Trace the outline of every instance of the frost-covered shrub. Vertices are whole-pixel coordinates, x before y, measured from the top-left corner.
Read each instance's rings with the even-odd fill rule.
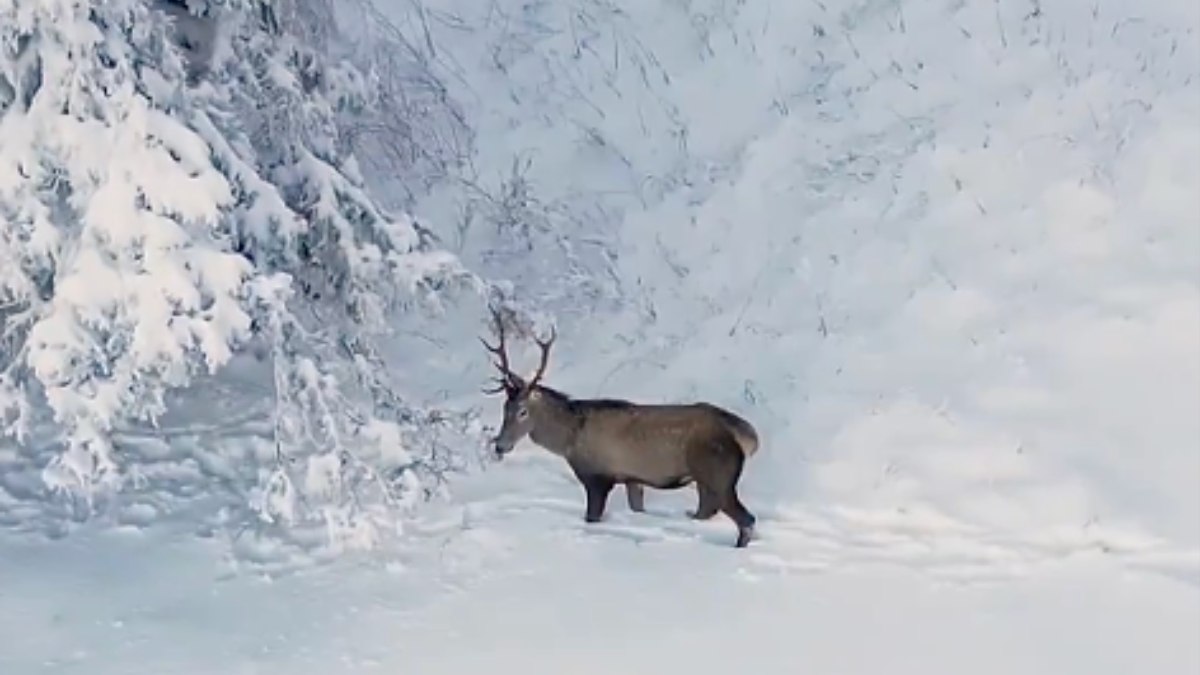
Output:
[[[114,428],[163,415],[167,392],[218,371],[239,351],[255,344],[272,359],[276,457],[264,470],[252,504],[268,520],[289,522],[314,521],[343,532],[369,527],[372,513],[417,495],[421,458],[403,454],[404,438],[420,431],[422,413],[397,397],[373,341],[404,310],[435,307],[444,290],[478,284],[409,217],[385,213],[367,191],[343,131],[354,117],[368,114],[373,100],[369,78],[333,51],[334,32],[323,0],[190,0],[186,2],[3,0],[0,11],[0,430],[22,443],[43,410],[58,428],[61,447],[42,475],[51,490],[85,500],[121,487],[128,466],[111,441]]]

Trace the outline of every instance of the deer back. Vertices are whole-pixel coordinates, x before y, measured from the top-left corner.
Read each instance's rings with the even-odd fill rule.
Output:
[[[591,467],[619,478],[637,478],[652,484],[666,484],[688,476],[687,453],[689,447],[716,441],[723,435],[732,436],[749,456],[758,446],[757,434],[749,423],[734,414],[707,403],[679,404],[636,404],[624,401],[602,400],[574,402],[582,419],[575,445],[575,455]]]

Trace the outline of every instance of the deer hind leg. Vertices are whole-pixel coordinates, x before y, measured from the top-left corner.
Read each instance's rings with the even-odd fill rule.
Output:
[[[635,512],[642,513],[645,511],[644,500],[644,489],[641,484],[630,481],[624,483],[629,508]]]
[[[736,491],[736,486],[730,486],[723,503],[721,509],[734,520],[738,527],[738,536],[735,547],[741,548],[747,546],[754,534],[756,518],[744,505],[740,500]]]
[[[710,519],[720,511],[720,505],[721,501],[717,493],[708,487],[703,483],[698,481],[696,484],[698,495],[698,503],[696,509],[688,514],[690,517],[697,520],[706,520]]]
[[[709,491],[715,496],[719,510],[729,516],[738,527],[737,548],[746,547],[753,535],[756,518],[742,503],[737,493],[737,483],[741,476],[745,461],[745,457],[735,439],[729,437],[701,446],[691,452],[691,460],[698,482],[702,484],[702,489]]]

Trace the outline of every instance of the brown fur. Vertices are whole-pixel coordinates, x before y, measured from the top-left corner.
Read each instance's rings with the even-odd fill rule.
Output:
[[[670,470],[664,463],[680,464],[684,454],[678,449],[687,445],[690,439],[711,437],[730,432],[747,458],[755,453],[759,444],[756,430],[741,417],[708,403],[640,405],[624,401],[605,400],[591,401],[572,401],[577,412],[586,413],[590,422],[584,428],[582,442],[586,447],[599,446],[597,459],[613,469],[609,470],[624,486],[629,507],[636,512],[644,512],[644,484],[665,490],[667,485],[682,481],[678,488],[694,482],[695,478],[681,479],[686,469]],[[693,513],[693,517],[707,510],[699,507]],[[622,469],[622,464],[632,463],[632,469]]]
[[[518,392],[506,402],[503,426],[495,441],[498,454],[508,453],[519,439],[527,434],[534,443],[564,458],[584,487],[587,498],[586,520],[593,523],[602,516],[609,491],[617,484],[624,484],[631,509],[644,511],[644,486],[675,490],[695,483],[700,501],[691,517],[706,520],[722,510],[739,525],[738,546],[745,546],[753,532],[754,518],[737,497],[736,486],[746,458],[758,449],[758,437],[752,425],[732,413],[707,403],[645,405],[613,400],[576,400],[543,385],[536,385],[525,394]],[[528,416],[521,420],[520,409],[525,408]]]
[[[610,491],[617,484],[624,484],[631,509],[644,511],[644,485],[662,489],[677,489],[695,483],[699,502],[691,517],[704,520],[724,511],[738,525],[737,547],[748,545],[756,519],[740,501],[736,489],[746,460],[759,449],[758,433],[750,423],[731,412],[707,403],[675,404],[642,404],[610,399],[575,399],[539,383],[546,368],[553,335],[546,341],[537,341],[542,353],[537,373],[527,382],[510,370],[504,342],[504,328],[499,313],[492,311],[500,345],[485,347],[498,357],[499,385],[491,393],[505,392],[503,424],[494,442],[498,457],[508,453],[524,437],[566,460],[586,492],[585,521],[596,522],[602,517]]]

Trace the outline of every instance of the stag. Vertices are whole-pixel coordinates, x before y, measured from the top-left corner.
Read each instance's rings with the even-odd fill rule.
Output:
[[[635,512],[644,512],[644,486],[671,491],[695,483],[698,494],[697,508],[688,514],[696,520],[707,520],[722,511],[738,525],[737,548],[745,547],[753,536],[756,519],[740,501],[736,488],[746,461],[760,446],[756,429],[740,416],[709,403],[673,404],[643,404],[611,399],[576,399],[541,383],[556,335],[553,329],[547,340],[534,339],[540,350],[540,364],[531,379],[525,380],[510,369],[502,318],[493,308],[492,315],[499,344],[493,346],[481,338],[485,348],[498,359],[493,363],[500,373],[497,386],[484,392],[490,394],[504,393],[503,424],[493,442],[496,456],[503,459],[526,435],[537,445],[565,460],[584,489],[586,498],[585,521],[592,524],[602,518],[610,491],[618,484],[624,485],[629,507]]]

